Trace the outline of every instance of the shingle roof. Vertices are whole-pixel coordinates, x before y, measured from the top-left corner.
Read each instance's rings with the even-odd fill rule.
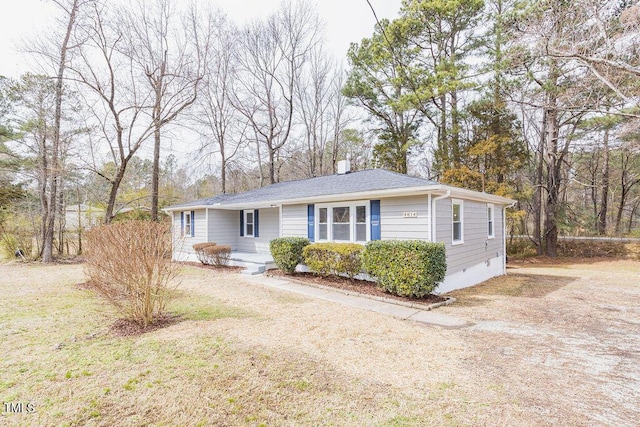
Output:
[[[282,182],[234,195],[220,195],[210,198],[198,200],[168,207],[167,209],[179,208],[193,206],[222,205],[244,203],[248,204],[255,203],[274,202],[299,198],[344,194],[380,190],[396,189],[429,185],[436,185],[437,182],[420,178],[412,177],[382,169],[371,169],[344,174],[324,176],[299,180]]]
[[[229,194],[221,194],[213,197],[201,199],[196,200],[180,204],[167,207],[167,209],[178,207],[202,206],[218,204],[227,199],[234,196]]]

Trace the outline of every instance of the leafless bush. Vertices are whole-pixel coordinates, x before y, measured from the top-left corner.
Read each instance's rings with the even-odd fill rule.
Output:
[[[199,249],[199,250],[195,248],[196,244],[193,248],[197,250],[198,258],[204,265],[223,266],[228,266],[231,251],[231,247],[227,245],[222,245],[210,244]]]
[[[196,255],[198,259],[201,263],[206,265],[210,265],[209,258],[207,254],[204,251],[205,248],[216,245],[216,243],[212,242],[205,242],[203,243],[199,243],[195,244],[192,246],[196,253]]]
[[[91,281],[100,294],[116,307],[126,319],[137,323],[144,327],[155,322],[163,312],[175,286],[175,279],[180,265],[169,262],[171,250],[171,230],[168,224],[137,220],[114,223],[96,228],[86,234],[90,249],[86,255],[86,272]]]

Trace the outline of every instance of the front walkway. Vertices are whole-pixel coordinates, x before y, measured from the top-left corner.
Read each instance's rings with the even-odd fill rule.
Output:
[[[268,265],[274,263],[273,258],[270,254],[266,254],[252,253],[233,251],[230,255],[230,260],[234,261],[250,263],[257,264],[261,264]]]
[[[461,319],[455,317],[419,309],[407,307],[387,302],[375,300],[362,296],[349,295],[338,291],[302,285],[279,279],[259,275],[246,278],[248,281],[270,287],[300,294],[357,308],[394,316],[401,319],[450,328],[459,328],[468,326],[467,322]]]

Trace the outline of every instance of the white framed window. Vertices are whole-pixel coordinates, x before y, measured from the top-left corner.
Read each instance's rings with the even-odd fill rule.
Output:
[[[328,240],[328,207],[322,207],[318,209],[318,240]]]
[[[464,219],[463,202],[462,200],[452,199],[452,245],[455,245],[464,243]]]
[[[254,215],[254,211],[252,210],[245,210],[244,213],[244,236],[247,237],[254,237],[255,221]]]
[[[332,216],[332,223],[331,230],[332,240],[337,241],[351,241],[351,211],[350,206],[336,206],[331,208]]]
[[[348,202],[325,204],[317,204],[315,214],[316,221],[315,228],[315,233],[318,241],[355,242],[360,243],[364,243],[370,239],[369,222],[369,201],[358,201],[356,202]]]
[[[487,230],[488,234],[488,238],[495,238],[495,234],[494,223],[495,225],[494,216],[494,205],[492,204],[487,204],[487,220],[488,228]]]
[[[366,205],[357,205],[355,209],[355,242],[367,242],[367,209]]]
[[[182,232],[182,236],[187,237],[192,237],[192,221],[193,219],[190,211],[186,211],[182,214],[184,215],[184,220],[183,224],[184,226]]]

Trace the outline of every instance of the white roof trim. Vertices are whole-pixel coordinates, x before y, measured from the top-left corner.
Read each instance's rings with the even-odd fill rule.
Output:
[[[509,205],[514,204],[515,200],[503,197],[455,187],[439,184],[430,185],[390,189],[316,196],[270,201],[251,203],[239,203],[200,205],[177,207],[164,210],[169,211],[179,211],[201,209],[208,208],[234,210],[250,208],[261,208],[278,207],[283,205],[300,204],[321,203],[326,202],[385,198],[418,195],[432,193],[445,193],[448,189],[451,193],[451,197],[459,197],[464,199],[498,204],[499,205]]]

